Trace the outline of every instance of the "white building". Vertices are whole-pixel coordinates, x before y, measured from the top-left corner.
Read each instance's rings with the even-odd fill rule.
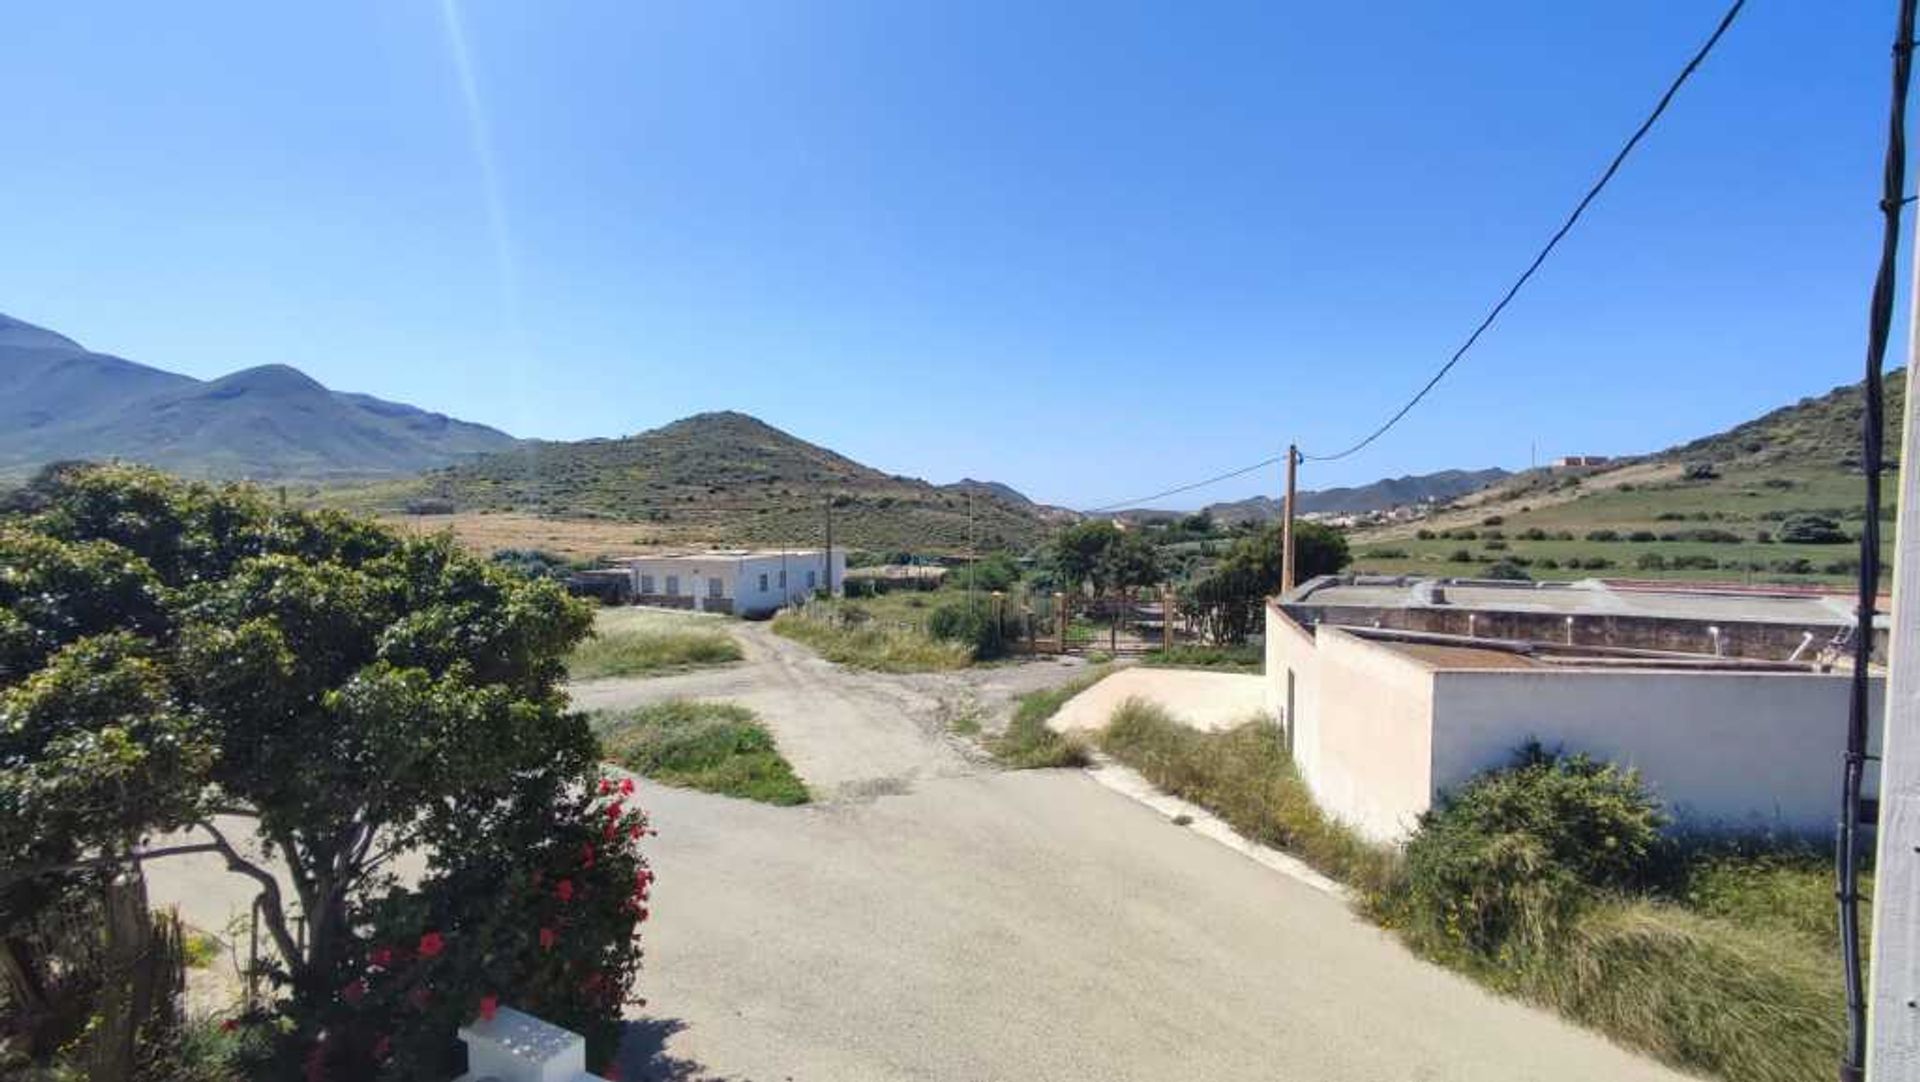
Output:
[[[835,595],[842,595],[845,576],[845,551],[833,550],[830,557],[821,549],[787,550],[723,550],[667,553],[625,558],[614,562],[631,573],[636,603],[761,617],[789,604],[805,600],[830,586]]]
[[[1493,583],[1326,576],[1267,606],[1265,644],[1269,710],[1283,722],[1295,764],[1325,809],[1372,840],[1403,839],[1442,794],[1507,761],[1526,741],[1635,768],[1674,818],[1693,828],[1831,836],[1838,813],[1848,708],[1848,676],[1822,660],[1850,620],[1843,598],[1597,583]],[[1884,678],[1872,682],[1871,750],[1877,753],[1884,705]],[[1868,792],[1874,791],[1878,764],[1870,764]]]

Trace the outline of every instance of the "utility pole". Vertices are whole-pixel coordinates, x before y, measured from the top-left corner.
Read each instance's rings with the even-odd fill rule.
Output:
[[[833,595],[833,575],[832,552],[833,544],[832,521],[832,497],[828,496],[825,503],[825,542],[824,575],[827,596],[830,600]]]
[[[1920,431],[1920,409],[1910,391],[1904,405],[1905,423],[1899,461],[1899,491],[1893,562],[1894,580],[1883,718],[1879,797],[1879,826],[1873,901],[1866,1077],[1874,1082],[1920,1077],[1920,1011],[1913,1006],[1920,997],[1920,637],[1920,511]],[[1910,309],[1909,373],[1920,354],[1920,311]],[[1912,300],[1920,301],[1920,274],[1910,284]]]
[[[969,613],[973,612],[975,601],[975,580],[974,567],[977,555],[975,546],[973,493],[970,488],[967,493],[968,535],[968,605]]]
[[[1287,450],[1282,532],[1283,560],[1281,594],[1289,593],[1296,587],[1296,570],[1294,528],[1296,496],[1297,467],[1299,456],[1296,445],[1290,444]]]

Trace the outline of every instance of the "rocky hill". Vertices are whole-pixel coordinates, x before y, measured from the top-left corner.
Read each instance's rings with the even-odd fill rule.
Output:
[[[698,414],[631,437],[570,442],[534,442],[429,473],[417,487],[389,495],[411,510],[429,512],[516,512],[556,518],[593,519],[637,524],[636,537],[654,541],[759,544],[820,543],[830,509],[837,544],[876,550],[964,551],[971,536],[981,548],[1032,546],[1050,530],[1044,509],[1003,487],[974,482],[970,525],[968,489],[884,473],[735,411]]]

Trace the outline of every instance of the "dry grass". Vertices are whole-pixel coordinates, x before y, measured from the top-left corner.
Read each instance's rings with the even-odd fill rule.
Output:
[[[736,704],[675,699],[632,710],[599,714],[595,721],[607,757],[629,769],[662,783],[777,805],[802,805],[810,800],[807,789],[778,750],[771,735],[750,710]]]
[[[1019,697],[1015,711],[1007,727],[987,743],[988,750],[1005,766],[1015,769],[1082,767],[1091,760],[1083,735],[1059,733],[1049,727],[1048,721],[1072,698],[1107,676],[1113,670],[1101,666],[1057,687],[1028,693]]]
[[[379,518],[384,524],[407,533],[432,534],[451,532],[459,546],[485,556],[501,549],[539,549],[578,561],[606,556],[637,555],[670,545],[718,542],[715,532],[684,528],[668,531],[654,524],[623,523],[597,519],[551,518],[516,512],[483,513],[463,512],[455,514],[425,515],[384,514]]]
[[[809,646],[827,660],[857,668],[883,672],[943,671],[967,667],[973,662],[971,648],[961,643],[935,640],[920,629],[885,626],[870,620],[849,623],[835,604],[813,604],[779,613],[770,624],[773,632]]]
[[[594,636],[579,645],[566,659],[570,679],[582,680],[653,675],[734,662],[744,657],[740,645],[726,632],[724,621],[710,617],[685,616],[639,609],[602,609],[596,616]]]

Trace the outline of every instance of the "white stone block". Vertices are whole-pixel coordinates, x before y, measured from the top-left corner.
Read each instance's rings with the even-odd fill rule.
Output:
[[[478,1020],[458,1030],[458,1036],[468,1047],[469,1071],[455,1082],[482,1082],[491,1078],[500,1082],[572,1082],[596,1077],[585,1073],[585,1043],[583,1037],[512,1008],[500,1007],[491,1020]]]

